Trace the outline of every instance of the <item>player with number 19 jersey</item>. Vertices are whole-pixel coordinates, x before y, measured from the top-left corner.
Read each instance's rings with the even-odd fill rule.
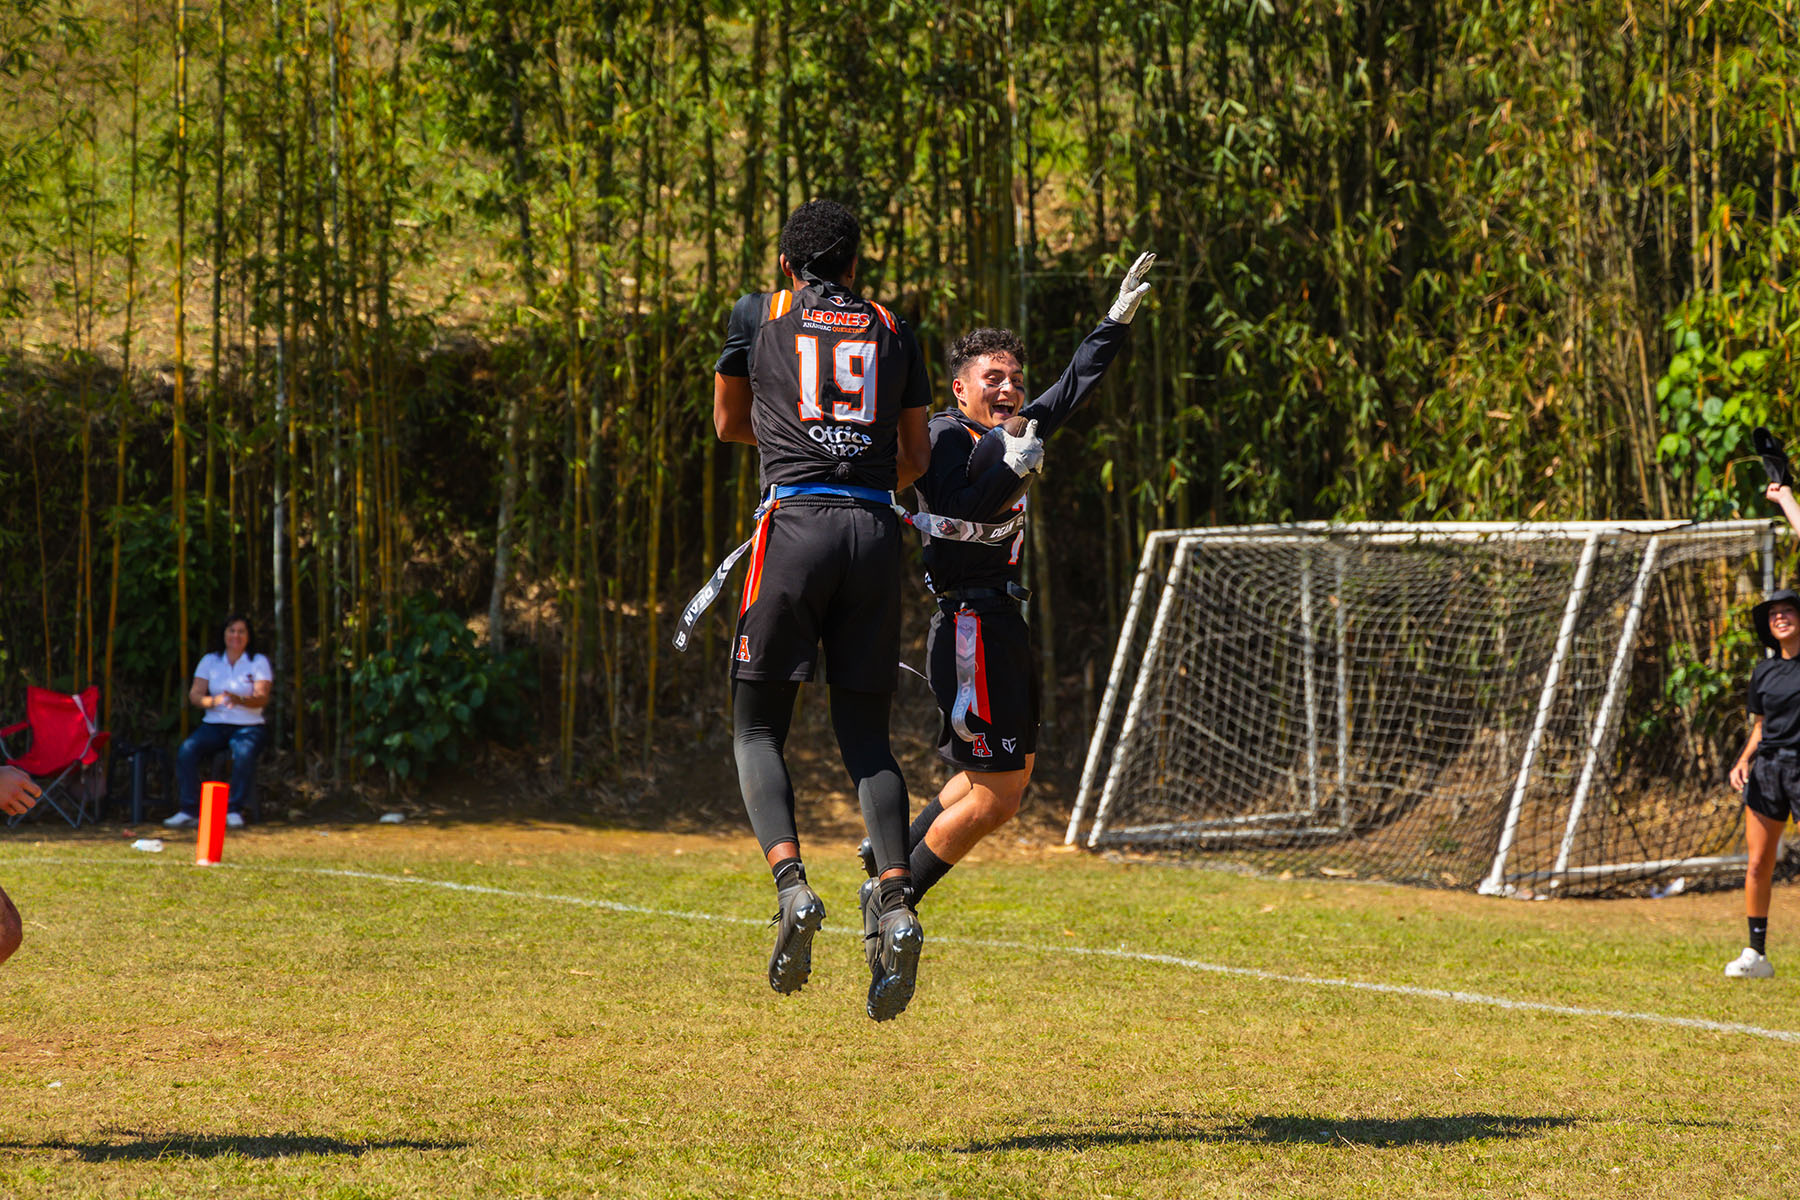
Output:
[[[888,309],[833,282],[788,291],[746,296],[735,305],[717,373],[749,375],[753,389],[752,420],[761,459],[763,489],[778,485],[832,482],[891,492],[896,486],[897,427],[901,408],[927,406],[931,395],[922,357],[910,330]]]
[[[717,374],[749,377],[752,391],[751,421],[759,451],[762,490],[803,486],[837,489],[770,500],[759,522],[733,646],[733,678],[799,682],[813,679],[819,646],[824,646],[828,683],[857,690],[892,692],[897,682],[902,541],[898,516],[878,496],[897,487],[898,427],[902,410],[930,405],[930,389],[922,356],[910,329],[889,310],[834,281],[810,282],[791,291],[746,295],[735,304]]]

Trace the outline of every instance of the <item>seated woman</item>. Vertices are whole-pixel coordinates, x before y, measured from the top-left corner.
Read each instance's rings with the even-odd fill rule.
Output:
[[[255,652],[253,629],[245,616],[233,613],[224,620],[216,650],[204,655],[196,667],[188,702],[206,712],[202,722],[181,745],[176,763],[181,808],[162,823],[174,829],[198,823],[201,762],[229,747],[232,759],[227,826],[234,828],[244,825],[242,814],[254,794],[256,761],[267,739],[264,710],[272,694],[272,672],[267,657]]]

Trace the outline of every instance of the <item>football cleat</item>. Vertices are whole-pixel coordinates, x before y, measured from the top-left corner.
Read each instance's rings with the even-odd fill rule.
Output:
[[[812,939],[820,928],[826,914],[822,902],[809,886],[802,882],[778,891],[778,910],[771,923],[777,927],[777,936],[768,969],[769,985],[779,994],[791,994],[801,989],[810,977]]]
[[[871,840],[865,837],[858,847],[857,852],[866,875],[873,880],[879,874],[876,864]]]
[[[915,912],[910,907],[900,906],[881,914],[876,924],[871,980],[866,1008],[869,1017],[878,1022],[892,1020],[905,1010],[915,991],[918,964],[924,940],[922,926]]]
[[[1766,956],[1757,952],[1752,948],[1746,947],[1740,955],[1724,967],[1724,974],[1731,978],[1771,978],[1774,974],[1773,968]]]
[[[879,881],[871,877],[861,885],[858,898],[862,916],[864,944],[866,961],[872,973],[877,970],[879,907],[878,895]]]

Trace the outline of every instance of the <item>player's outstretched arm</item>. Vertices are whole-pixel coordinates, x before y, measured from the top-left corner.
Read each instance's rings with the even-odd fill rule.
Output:
[[[1141,301],[1152,288],[1145,278],[1155,261],[1155,253],[1145,252],[1136,259],[1122,281],[1119,292],[1106,317],[1081,343],[1061,377],[1020,412],[1020,416],[1040,421],[1039,436],[1048,437],[1087,399],[1122,346],[1129,326]]]
[[[1792,490],[1788,485],[1780,483],[1770,483],[1765,492],[1766,498],[1773,502],[1782,510],[1796,534],[1800,534],[1800,502],[1797,502]]]

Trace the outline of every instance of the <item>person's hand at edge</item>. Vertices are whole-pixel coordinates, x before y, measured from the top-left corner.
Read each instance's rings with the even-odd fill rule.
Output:
[[[40,793],[40,789],[25,772],[10,766],[0,766],[0,811],[8,815],[21,815],[34,806]]]

